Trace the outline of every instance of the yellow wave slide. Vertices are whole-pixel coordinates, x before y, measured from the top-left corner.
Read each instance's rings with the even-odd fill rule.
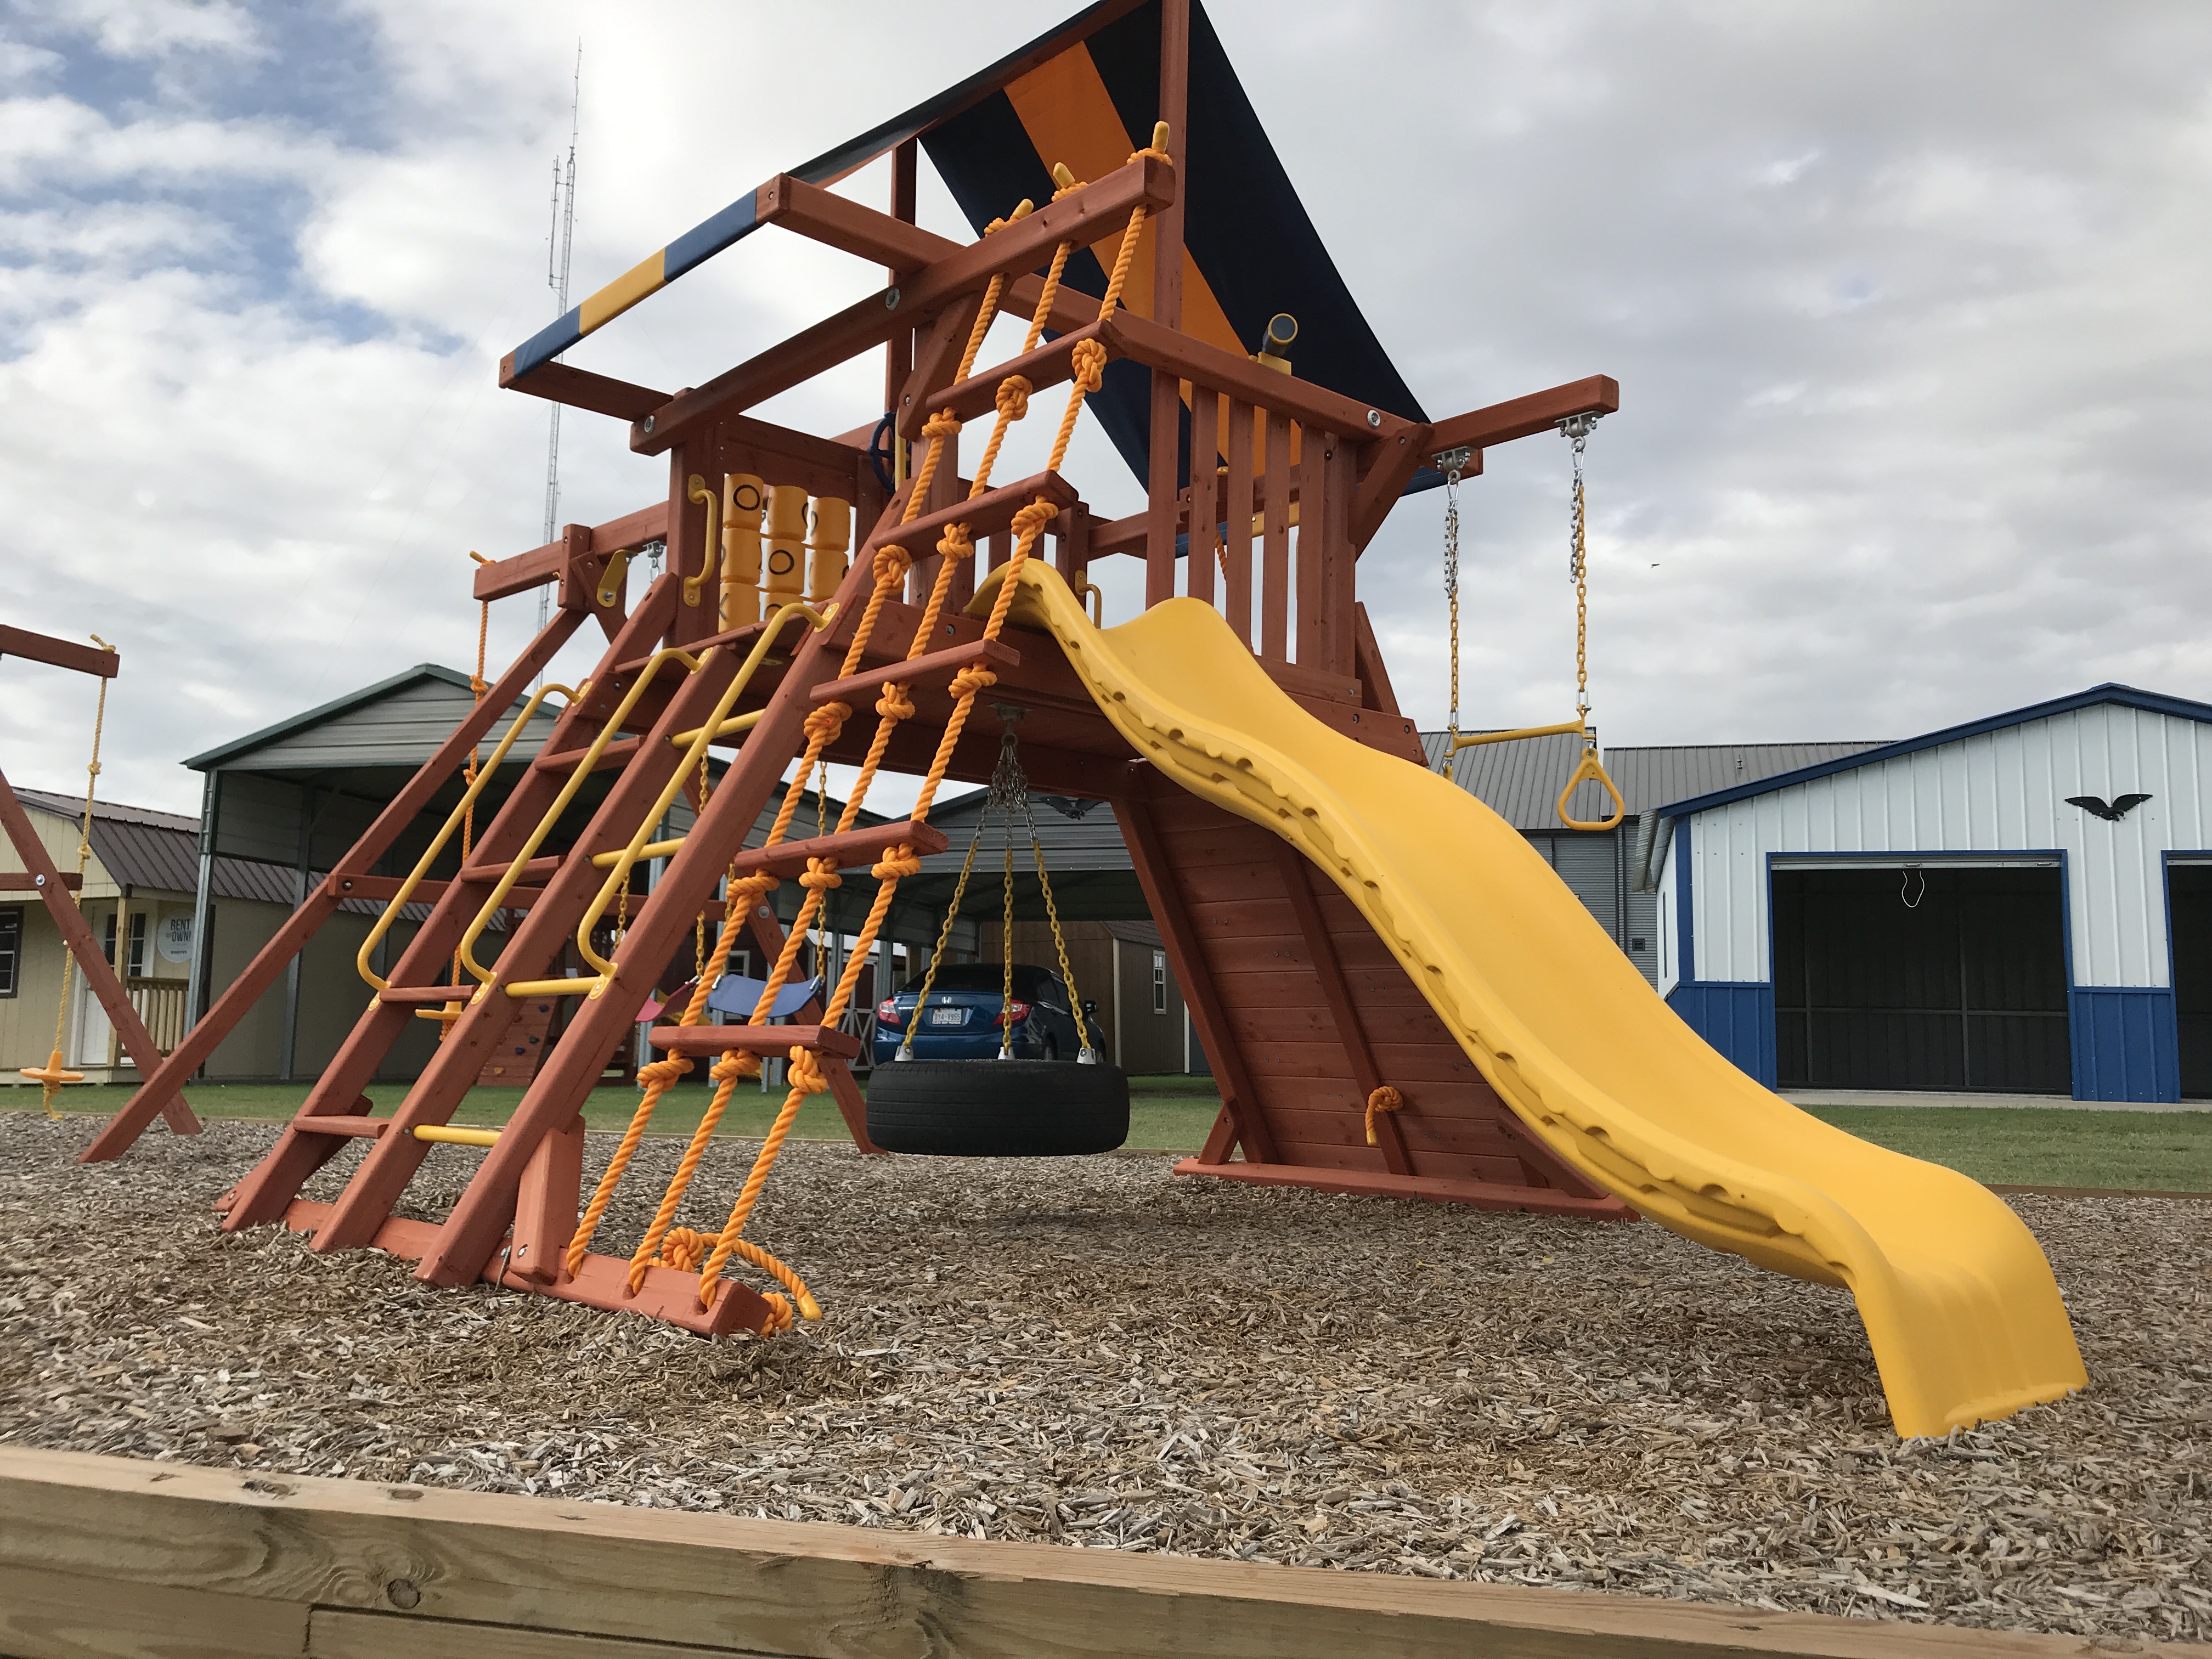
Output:
[[[1674,1013],[1522,836],[1452,782],[1330,731],[1280,691],[1214,610],[1197,601],[1174,599],[1109,630],[1095,628],[1059,574],[1032,560],[1022,568],[1013,619],[1053,634],[1103,710],[1135,750],[1186,790],[1276,833],[1328,874],[1366,916],[1499,1096],[1557,1154],[1654,1222],[1697,1243],[1807,1280],[1845,1287],[1856,1297],[1899,1435],[1929,1437],[2061,1397],[2087,1379],[2055,1279],[2033,1237],[2002,1200],[1966,1176],[1865,1143],[1797,1109],[1723,1059]],[[1001,570],[976,598],[988,608]]]

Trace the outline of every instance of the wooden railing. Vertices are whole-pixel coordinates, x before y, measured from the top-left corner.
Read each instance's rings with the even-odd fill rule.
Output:
[[[134,976],[128,980],[125,987],[132,1008],[148,1030],[161,1054],[168,1055],[182,1040],[186,1028],[187,981],[182,979],[161,979]]]

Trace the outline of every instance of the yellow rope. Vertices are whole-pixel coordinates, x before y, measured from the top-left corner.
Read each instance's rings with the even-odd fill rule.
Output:
[[[20,1068],[21,1076],[42,1083],[42,1107],[49,1117],[58,1121],[63,1116],[53,1103],[65,1084],[83,1081],[83,1073],[64,1068],[63,1054],[71,982],[72,955],[64,945],[61,956],[56,1027],[50,1059],[44,1068]],[[108,676],[100,676],[91,752],[76,866],[79,886],[71,895],[72,902],[82,910],[82,884],[91,852],[88,837],[98,778],[101,769],[100,760]],[[118,649],[94,634],[93,641],[112,653]],[[118,956],[128,950],[127,943],[118,932]]]

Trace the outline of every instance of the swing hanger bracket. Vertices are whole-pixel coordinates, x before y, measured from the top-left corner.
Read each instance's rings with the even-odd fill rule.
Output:
[[[1556,429],[1563,435],[1572,441],[1580,441],[1587,439],[1603,416],[1599,411],[1586,411],[1561,418],[1556,423]]]
[[[1452,449],[1436,453],[1431,458],[1431,465],[1449,481],[1455,481],[1465,475],[1476,453],[1473,446],[1462,446]]]

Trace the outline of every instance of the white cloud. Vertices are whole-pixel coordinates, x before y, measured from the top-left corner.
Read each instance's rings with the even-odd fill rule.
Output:
[[[257,56],[263,48],[249,12],[228,0],[60,0],[52,9],[55,18],[91,33],[102,52],[119,58],[151,58],[178,51],[205,51],[231,56]]]
[[[2212,697],[2202,413],[2212,371],[2212,253],[2201,210],[2212,174],[2212,103],[2191,70],[2212,47],[2212,13],[1729,4],[1365,9],[1217,2],[1215,21],[1346,280],[1432,412],[1443,415],[1598,371],[1620,378],[1626,405],[1593,439],[1593,690],[1609,742],[1899,735],[2113,678]],[[0,598],[12,620],[123,644],[105,784],[121,798],[191,805],[179,757],[426,658],[462,664],[474,649],[465,551],[513,552],[538,539],[545,406],[493,387],[495,359],[544,322],[545,172],[566,142],[572,54],[586,41],[575,294],[586,294],[746,189],[982,64],[1040,27],[1031,4],[963,6],[959,33],[915,33],[882,0],[819,10],[380,1],[367,57],[265,60],[277,33],[231,6],[78,6],[1,57],[0,308],[0,486],[13,511]],[[1565,447],[1540,436],[1494,452],[1467,491],[1467,720],[1486,725],[1559,718],[1571,690],[1571,594],[1561,574]],[[791,239],[763,235],[632,313],[575,354],[580,365],[670,389],[708,376],[875,286],[875,272]],[[1363,562],[1362,582],[1403,702],[1428,721],[1443,713],[1437,495],[1407,501]],[[220,90],[66,95],[52,46],[101,64],[216,59],[306,87],[365,79],[370,115],[347,123]],[[11,661],[11,777],[64,787],[81,775],[88,688]],[[575,414],[566,425],[564,519],[612,517],[665,488],[613,422]],[[865,362],[777,400],[770,413],[821,432],[857,425],[878,394]],[[1127,470],[1087,431],[1070,471],[1103,511],[1135,504]],[[520,643],[532,608],[519,599],[494,616],[494,655]],[[1118,616],[1137,602],[1134,562],[1101,573]],[[925,216],[956,229],[943,190],[925,181]]]

